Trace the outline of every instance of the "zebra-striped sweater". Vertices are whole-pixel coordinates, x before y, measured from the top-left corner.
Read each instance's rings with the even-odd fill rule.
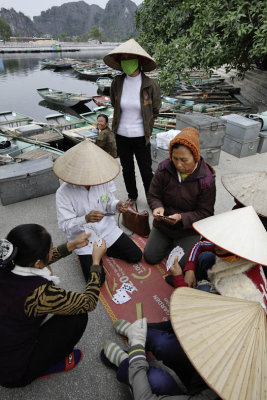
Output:
[[[95,309],[98,301],[100,290],[100,274],[102,267],[94,264],[91,268],[91,278],[87,283],[84,293],[79,293],[71,291],[68,291],[57,286],[52,282],[50,281],[36,288],[32,294],[27,297],[24,306],[25,314],[30,317],[39,317],[48,314],[55,314],[68,315],[86,313]],[[50,263],[52,263],[70,254],[67,249],[66,243],[53,249],[52,256]]]

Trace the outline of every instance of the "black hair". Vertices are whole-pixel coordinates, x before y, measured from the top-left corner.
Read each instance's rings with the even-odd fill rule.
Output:
[[[182,143],[174,143],[171,149],[171,152],[173,152],[173,149],[177,149],[181,147],[184,147],[190,151],[193,157],[194,157],[194,155],[192,151],[189,147]]]
[[[7,269],[11,270],[14,268],[14,264],[24,267],[32,267],[37,260],[39,259],[45,263],[47,263],[52,240],[50,235],[45,228],[40,225],[36,224],[22,224],[12,229],[7,236],[6,239],[13,244],[14,247],[17,248],[17,253],[15,256],[11,265],[7,266]]]
[[[108,116],[105,114],[99,114],[97,117],[97,121],[99,117],[101,117],[105,118],[107,124],[108,122]]]

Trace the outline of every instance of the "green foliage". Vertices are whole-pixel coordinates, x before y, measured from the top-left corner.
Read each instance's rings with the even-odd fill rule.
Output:
[[[0,17],[0,38],[5,41],[9,39],[12,34],[12,31],[8,23],[6,22]]]
[[[186,77],[186,71],[193,69],[203,69],[210,73],[212,68],[226,66],[227,70],[237,69],[240,76],[255,65],[264,65],[267,59],[267,4],[265,0],[167,0],[163,2],[159,0],[144,0],[136,13],[136,23],[140,33],[138,40],[150,54],[154,56],[160,68],[164,69],[160,77],[161,86],[166,91],[171,89],[177,79]]]
[[[100,43],[102,39],[102,34],[99,29],[97,25],[94,25],[91,29],[88,35],[90,37],[88,38],[99,40]]]

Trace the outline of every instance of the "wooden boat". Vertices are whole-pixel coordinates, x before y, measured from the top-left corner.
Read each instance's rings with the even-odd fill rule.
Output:
[[[63,152],[57,149],[51,147],[45,144],[37,143],[33,140],[29,138],[19,138],[10,133],[9,135],[0,134],[0,165],[8,164],[12,162],[20,162],[28,160],[33,160],[50,157],[54,161],[57,157],[63,154]]]
[[[80,103],[85,103],[91,100],[92,98],[93,97],[88,97],[81,94],[70,93],[56,90],[48,88],[38,88],[37,91],[41,97],[45,99],[46,101],[61,105],[68,107],[72,107]]]
[[[26,125],[21,126],[17,127],[7,128],[0,127],[0,131],[2,135],[7,136],[11,135],[15,138],[29,139],[36,143],[40,143],[52,145],[56,145],[61,142],[64,138],[60,131],[55,128],[49,126],[49,125],[39,122],[33,122]]]
[[[110,92],[110,88],[112,83],[112,79],[108,77],[101,77],[97,79],[96,82],[97,85],[99,90],[103,93],[108,93]]]
[[[114,111],[113,107],[96,107],[93,112],[83,113],[79,115],[86,121],[91,124],[96,124],[97,120],[99,114],[104,114],[108,116],[110,126],[113,118],[113,115]]]
[[[67,69],[72,67],[72,64],[75,60],[72,60],[72,62],[70,60],[58,59],[44,59],[39,63],[41,63],[41,67],[42,69],[46,68],[61,69]]]
[[[111,70],[100,68],[85,68],[77,66],[73,68],[81,77],[89,79],[93,81],[95,81],[100,77],[108,77],[112,75]]]
[[[110,96],[98,95],[100,96],[95,96],[93,97],[93,101],[95,102],[97,106],[102,106],[107,107],[111,106]]]
[[[83,119],[70,115],[60,113],[56,113],[58,114],[54,114],[46,116],[46,120],[51,127],[52,125],[62,132],[62,134],[67,140],[73,144],[77,144],[87,138],[88,138],[94,141],[96,138],[98,133],[96,129],[96,125],[89,123]]]
[[[26,125],[34,119],[19,113],[11,111],[3,111],[1,112],[0,113],[0,130],[3,126],[3,128],[14,127],[25,125]]]

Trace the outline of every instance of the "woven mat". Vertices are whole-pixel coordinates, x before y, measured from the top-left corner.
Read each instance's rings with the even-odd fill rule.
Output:
[[[130,264],[116,258],[104,257],[103,262],[106,273],[106,280],[101,289],[100,299],[107,313],[112,321],[119,319],[125,319],[132,322],[141,317],[140,310],[142,306],[142,316],[147,318],[149,322],[159,322],[169,320],[169,306],[170,298],[173,288],[165,282],[164,277],[166,274],[166,259],[156,266],[148,264],[143,259],[137,264]],[[130,283],[137,289],[130,293],[131,300],[123,304],[115,304],[112,300],[113,295],[116,293],[116,289],[120,288],[123,283]],[[132,238],[141,249],[143,249],[147,239],[133,234]]]

